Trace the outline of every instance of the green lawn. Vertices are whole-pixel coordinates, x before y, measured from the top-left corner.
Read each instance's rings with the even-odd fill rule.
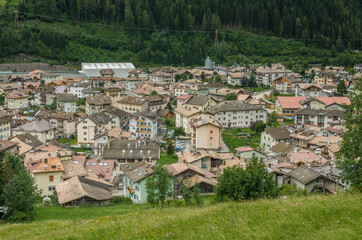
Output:
[[[34,222],[19,224],[8,224],[0,225],[0,239],[140,239],[170,239],[175,240],[180,239],[184,240],[189,239],[305,239],[309,240],[320,239],[361,239],[362,233],[362,211],[361,204],[362,194],[355,195],[315,196],[285,199],[263,200],[243,202],[230,202],[204,206],[152,208],[148,205],[121,205],[99,208],[95,207],[81,208],[63,208],[57,207],[37,208],[38,217]]]
[[[61,138],[57,140],[59,141],[59,142],[64,144],[67,143],[69,143],[72,147],[72,145],[76,145],[77,143],[77,138],[72,139],[62,138]]]
[[[167,165],[178,162],[178,157],[175,155],[168,155],[167,153],[163,152],[161,154],[161,158],[158,160],[157,161],[158,164],[163,165]]]
[[[226,129],[222,131],[222,136],[223,140],[227,146],[228,146],[231,151],[234,151],[235,148],[243,146],[249,146],[255,149],[259,146],[260,142],[260,138],[261,134],[259,133],[253,132],[248,128],[238,128],[234,129]],[[246,137],[242,136],[242,133],[248,133],[251,135]]]
[[[82,148],[72,148],[72,147],[69,149],[77,153],[78,152],[83,152],[89,154],[93,154],[93,151],[91,150],[86,149]]]

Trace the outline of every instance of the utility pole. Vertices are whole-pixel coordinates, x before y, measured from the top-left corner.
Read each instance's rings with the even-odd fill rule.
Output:
[[[15,13],[14,26],[14,30],[19,30],[18,15],[18,11],[16,10],[13,12]]]
[[[218,29],[215,29],[215,49],[219,48],[218,47]]]

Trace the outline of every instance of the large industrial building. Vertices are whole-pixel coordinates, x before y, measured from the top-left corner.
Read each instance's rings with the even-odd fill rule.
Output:
[[[128,76],[128,71],[135,69],[134,65],[131,63],[82,63],[82,71],[87,77],[94,76],[92,77],[100,76],[101,76],[100,70],[113,70],[114,72],[114,77],[127,78]]]

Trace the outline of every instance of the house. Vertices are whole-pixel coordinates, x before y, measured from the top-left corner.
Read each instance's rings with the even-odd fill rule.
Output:
[[[100,113],[95,113],[84,118],[76,124],[77,130],[77,139],[79,144],[89,144],[94,143],[94,139],[98,134],[102,134],[105,133],[111,129],[111,124],[112,120],[108,115],[103,112],[98,112]]]
[[[208,178],[198,175],[194,175],[194,176],[187,178],[184,180],[183,181],[183,185],[184,183],[185,187],[191,190],[193,190],[196,184],[197,185],[198,185],[200,189],[200,193],[204,195],[206,195],[214,192],[214,188],[215,188],[217,184],[217,180]]]
[[[25,124],[20,126],[13,129],[12,130],[12,136],[16,136],[20,134],[28,133],[32,135],[43,143],[46,143],[47,141],[51,141],[55,139],[55,133],[56,127],[49,122],[43,119],[35,119],[35,120],[28,122]]]
[[[146,98],[140,98],[129,96],[126,97],[118,101],[118,108],[129,113],[141,112],[147,109],[148,105],[148,103]]]
[[[106,108],[111,106],[111,100],[109,96],[99,95],[95,95],[97,96],[92,96],[86,97],[86,113],[89,115],[100,112]]]
[[[32,150],[37,150],[43,147],[44,147],[44,143],[39,140],[29,133],[23,133],[25,134],[20,134],[10,138],[11,141],[16,142],[18,143],[19,153],[20,156],[22,156],[28,152]]]
[[[173,174],[173,185],[174,197],[181,196],[182,194],[183,182],[184,180],[194,176],[197,175],[207,178],[208,180],[212,180],[215,181],[216,175],[206,170],[200,168],[195,165],[191,164],[187,164],[182,162],[177,162],[179,163],[174,163],[166,166],[167,170]]]
[[[303,109],[296,111],[295,114],[296,115],[295,122],[297,124],[306,124],[310,125],[312,124],[319,127],[326,128],[331,125],[331,124],[336,122],[339,123],[342,121],[344,115],[343,111],[339,110],[322,110],[307,108],[303,108]]]
[[[337,80],[336,76],[333,72],[327,71],[322,71],[318,73],[317,73],[314,78],[314,82],[318,84],[331,84],[338,81]]]
[[[201,150],[192,153],[188,152],[181,152],[178,154],[179,162],[185,163],[188,164],[192,164],[202,169],[209,171],[216,171],[220,165],[222,165],[225,160],[225,158],[229,158],[231,156],[222,156],[221,153],[217,153],[214,151],[208,151]]]
[[[350,105],[350,99],[347,97],[319,97],[313,98],[315,97],[308,97],[310,98],[303,99],[299,102],[302,108],[307,108],[323,110],[339,110],[344,111],[343,105]]]
[[[289,97],[279,96],[276,101],[275,104],[276,111],[278,114],[282,114],[285,116],[294,116],[294,112],[300,109],[301,108],[300,101],[304,99],[306,99],[306,97]]]
[[[221,148],[222,141],[221,134],[221,127],[219,123],[210,115],[202,114],[196,117],[195,117],[190,120],[191,131],[192,141],[191,139],[192,145],[195,149],[204,149],[217,150]]]
[[[112,140],[104,147],[103,154],[103,159],[110,159],[117,160],[117,164],[122,164],[138,162],[144,161],[149,162],[157,161],[160,157],[160,145],[154,141],[148,140],[139,140],[121,139],[119,140]]]
[[[283,93],[285,93],[294,94],[296,87],[300,81],[300,80],[291,76],[284,76],[277,78],[272,81],[272,86],[273,90]]]
[[[107,87],[109,88],[104,88],[104,95],[107,96],[108,96],[112,98],[120,98],[122,95],[123,90],[121,88],[117,87]]]
[[[147,163],[143,163],[133,168],[126,169],[124,172],[124,181],[123,179],[124,187],[124,194],[125,196],[130,198],[134,203],[142,203],[147,202],[147,195],[146,186],[148,179],[148,177],[152,175],[154,171],[153,167],[151,166]]]
[[[249,82],[250,75],[243,72],[236,72],[234,73],[230,73],[228,77],[227,83],[234,86],[244,86],[248,84]]]
[[[113,107],[107,107],[103,112],[108,116],[111,118],[111,128],[120,127],[122,127],[126,122],[127,124],[127,118],[128,118],[130,114],[127,112],[117,108]]]
[[[128,131],[123,130],[122,128],[116,127],[108,131],[107,135],[109,138],[120,139],[129,139],[131,137],[132,133]]]
[[[293,145],[288,143],[289,142],[280,142],[278,143],[269,149],[273,156],[284,156],[294,149],[296,146]]]
[[[11,137],[11,120],[10,118],[2,117],[0,119],[0,139],[7,139]]]
[[[0,151],[6,151],[14,155],[17,155],[19,152],[19,147],[17,142],[13,141],[6,140],[0,139]]]
[[[160,71],[153,73],[148,75],[149,79],[150,80],[155,83],[160,82],[166,82],[171,83],[173,80],[173,74]]]
[[[302,189],[307,189],[308,193],[315,192],[330,192],[334,193],[339,190],[343,190],[345,186],[336,181],[317,172],[305,166],[301,166],[288,173],[290,177],[290,185],[294,185]]]
[[[305,166],[314,168],[317,167],[321,167],[327,164],[329,161],[323,156],[318,152],[317,153],[303,149],[299,151],[295,148],[293,151],[289,152],[286,156],[289,160],[290,163],[295,166]]]
[[[5,100],[5,108],[13,110],[20,110],[28,108],[28,103],[29,95],[22,93],[24,92],[18,91],[11,91],[13,92],[9,92],[4,96]]]
[[[110,183],[112,183],[114,180],[117,174],[116,169],[117,165],[115,161],[116,160],[104,159],[100,158],[94,159],[89,159],[87,158],[84,163],[84,167],[87,173],[91,173],[95,175],[100,179],[102,179]]]
[[[144,111],[145,112],[141,112],[134,116],[130,117],[129,122],[129,130],[135,138],[153,138],[157,135],[158,131],[158,126],[159,118],[155,114],[150,112]]]
[[[31,175],[34,179],[38,189],[42,191],[42,195],[45,196],[53,195],[55,190],[55,186],[62,182],[62,173],[64,169],[59,158],[57,157],[48,157],[38,161],[29,161],[27,164],[27,168]]]
[[[208,83],[203,85],[208,89],[209,92],[217,92],[217,90],[222,89],[226,87],[226,85],[222,83],[214,81],[209,81],[211,82],[206,82]]]
[[[208,94],[208,90],[205,86],[201,85],[193,85],[182,83],[176,83],[174,87],[173,88],[174,92],[174,96],[178,97],[178,96],[190,94],[188,95],[191,95],[205,96]]]
[[[327,136],[329,137],[323,136],[315,136],[315,137],[307,142],[307,146],[316,152],[329,159],[337,159],[336,153],[337,154],[338,153],[341,146],[342,140],[343,140],[341,136]]]
[[[267,119],[267,114],[266,110],[259,106],[248,104],[237,100],[232,101],[227,101],[221,102],[210,108],[207,112],[212,115],[213,115],[216,120],[220,123],[223,128],[245,128],[249,127],[252,122],[256,122],[260,121],[266,123]]]
[[[177,107],[179,107],[186,103],[193,95],[181,95],[176,98],[177,103]]]
[[[75,176],[55,186],[57,200],[61,206],[67,206],[93,205],[97,206],[107,206],[110,204],[112,197],[112,192],[108,185],[101,182],[78,176]]]
[[[60,137],[65,138],[75,137],[76,133],[76,122],[80,121],[79,120],[79,118],[76,114],[69,112],[70,113],[62,112],[56,112],[49,115],[49,122],[52,124],[56,127],[56,134],[55,132],[56,137]]]
[[[155,113],[156,112],[160,109],[164,109],[167,103],[166,102],[163,98],[157,95],[153,95],[155,96],[148,96],[147,98],[148,102],[148,106],[149,110]]]
[[[57,110],[69,113],[70,112],[76,112],[76,105],[78,98],[76,95],[70,94],[57,94]]]
[[[189,107],[185,106],[181,106],[174,109],[175,115],[176,115],[175,120],[175,126],[177,127],[181,127],[185,130],[186,134],[191,134],[191,129],[190,122],[191,118],[196,117],[201,114],[201,111],[196,108]]]
[[[5,84],[0,84],[0,92],[11,92],[17,90],[21,90],[21,86],[17,83],[3,83]]]
[[[255,148],[247,147],[239,147],[234,149],[236,152],[236,156],[237,156],[244,159],[249,160],[253,157],[257,157],[259,159],[263,159],[267,157],[267,156],[259,151],[254,149]]]
[[[157,116],[162,119],[174,119],[175,117],[175,115],[173,111],[172,110],[164,109],[158,109],[156,113]]]
[[[187,106],[198,109],[199,110],[202,112],[205,112],[218,103],[218,101],[211,97],[205,96],[191,96],[191,98],[190,98],[186,101],[185,106]]]
[[[40,86],[36,92],[35,95],[35,104],[40,105],[50,105],[53,103],[54,99],[56,96],[54,92],[56,92],[55,91],[54,87],[47,85],[45,86]]]
[[[75,83],[71,83],[67,84],[67,88],[66,86],[67,92],[69,94],[75,95],[79,98],[85,98],[84,93],[83,95],[83,90],[91,88],[90,87],[90,83],[88,82],[73,82]]]
[[[127,91],[130,92],[133,90],[137,89],[137,84],[142,82],[145,80],[141,78],[130,77],[132,78],[126,78],[125,82],[125,86]]]
[[[258,67],[255,72],[257,83],[260,85],[270,85],[272,84],[272,80],[285,76],[291,75],[293,72],[287,69],[282,65],[277,65],[279,66],[266,66]]]
[[[324,97],[328,96],[328,93],[325,92],[320,84],[318,84],[298,83],[295,89],[295,96],[304,97]]]
[[[140,69],[134,69],[128,72],[130,77],[140,78],[146,80],[148,79],[148,75],[147,71]]]
[[[287,128],[283,127],[279,127],[277,128],[269,128],[262,132],[261,137],[261,142],[260,144],[261,150],[262,148],[265,153],[269,153],[271,152],[269,149],[274,146],[280,142],[286,142],[290,137],[290,132]]]
[[[110,141],[110,137],[105,133],[101,134],[99,134],[94,137],[92,146],[95,157],[102,157],[103,155],[103,151],[106,144]]]

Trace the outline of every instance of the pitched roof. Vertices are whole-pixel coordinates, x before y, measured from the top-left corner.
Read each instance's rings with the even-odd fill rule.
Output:
[[[263,110],[263,107],[261,106],[253,105],[245,103],[242,101],[235,100],[233,101],[227,101],[221,102],[212,107],[208,110],[208,113],[213,114],[215,114],[219,112],[234,111],[238,111],[257,110]]]
[[[12,141],[0,139],[0,151],[5,150],[6,150],[17,145],[19,143]]]
[[[202,169],[195,165],[191,164],[187,164],[182,162],[177,162],[179,163],[175,163],[168,165],[167,164],[167,169],[174,175],[172,176],[176,176],[188,170],[191,170],[201,175],[210,178],[212,178],[217,177],[214,174],[206,170]]]
[[[5,95],[5,98],[9,99],[13,99],[28,98],[29,96],[29,95],[22,93],[24,92],[18,91],[12,91],[14,92],[9,92],[9,93]]]
[[[256,150],[248,146],[246,147],[239,147],[234,149],[238,152],[243,152],[256,151]]]
[[[95,159],[86,159],[84,167],[86,171],[94,174],[101,177],[102,178],[107,181],[110,181],[112,176],[113,169],[115,166],[115,160]]]
[[[111,140],[105,147],[103,153],[103,158],[106,159],[147,159],[151,158],[155,160],[159,158],[160,145],[153,141],[149,140],[137,140],[122,139],[118,140]]]
[[[104,105],[111,104],[111,100],[109,96],[103,95],[96,96],[98,95],[94,96],[90,96],[86,97],[86,102],[91,105]]]
[[[57,98],[58,102],[77,102],[78,98],[76,95],[70,94],[57,94]]]
[[[129,115],[131,114],[118,108],[112,107],[106,107],[104,111],[106,113],[119,117],[121,119],[122,119],[128,116]]]
[[[36,119],[32,121],[18,127],[14,129],[15,131],[34,132],[43,132],[55,129],[56,127],[47,121],[43,119]]]
[[[145,163],[144,163],[139,166],[133,169],[129,170],[126,169],[124,172],[125,175],[134,183],[138,182],[147,177],[153,174],[154,171],[153,168],[151,168],[149,164]]]
[[[31,134],[26,132],[27,133],[20,134],[13,137],[10,139],[16,139],[16,138],[20,141],[26,144],[31,146],[32,149],[35,149],[41,146],[43,146],[43,144],[40,140],[36,138],[32,135]]]
[[[206,114],[202,114],[198,116],[191,119],[190,120],[190,125],[196,128],[200,127],[204,125],[210,124],[215,126],[221,128],[221,126],[217,120],[215,120],[213,116]]]
[[[62,176],[63,179],[67,179],[71,178],[75,176],[87,176],[88,174],[86,170],[82,164],[78,164],[73,162],[73,160],[64,160],[66,161],[62,161],[62,166],[63,164],[64,170]]]
[[[59,158],[57,157],[50,157],[43,159],[38,162],[34,164],[34,162],[28,162],[28,168],[29,172],[33,173],[37,173],[56,172],[60,172],[64,171],[64,167],[63,167],[61,162]]]
[[[202,112],[198,109],[190,106],[181,105],[183,106],[178,107],[174,109],[175,112],[180,114],[186,117],[189,117],[195,114],[200,113]]]
[[[294,97],[280,96],[276,99],[279,101],[281,107],[285,109],[299,109],[300,107],[300,101],[306,99],[306,97]]]
[[[89,119],[94,123],[98,125],[99,124],[106,124],[111,121],[111,119],[108,115],[103,112],[99,112],[88,116],[88,120]]]
[[[289,138],[291,133],[290,133],[288,129],[284,127],[279,127],[277,128],[270,128],[266,129],[266,133],[267,133],[273,137],[276,140],[288,139]]]
[[[191,177],[187,178],[188,179],[183,180],[183,182],[187,188],[190,188],[195,186],[196,184],[203,183],[213,186],[216,186],[217,184],[217,180],[204,177],[196,174]]]
[[[141,98],[130,96],[128,96],[118,101],[118,103],[130,104],[137,105],[142,105],[147,102],[147,99],[145,98]]]
[[[89,179],[82,177],[76,176],[68,180],[60,183],[56,187],[56,192],[59,204],[64,204],[68,202],[76,200],[81,198],[86,197],[100,201],[103,200],[107,200],[112,198],[112,192],[108,186],[100,182]]]
[[[301,166],[297,168],[287,174],[303,184],[307,184],[312,181],[321,176],[320,174],[313,170],[309,168],[304,166]]]
[[[202,96],[193,96],[184,104],[193,105],[200,106],[204,106],[211,98],[212,97]]]

